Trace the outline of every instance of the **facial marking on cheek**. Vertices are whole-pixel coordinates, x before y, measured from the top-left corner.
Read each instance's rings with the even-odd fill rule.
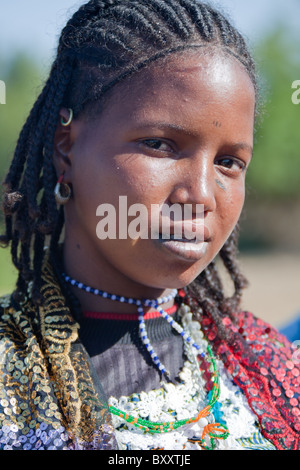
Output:
[[[213,121],[214,128],[215,127],[220,128],[222,125],[222,123],[218,121]]]
[[[219,187],[225,191],[226,191],[226,187],[222,184],[222,182],[217,179],[215,179],[215,181]]]

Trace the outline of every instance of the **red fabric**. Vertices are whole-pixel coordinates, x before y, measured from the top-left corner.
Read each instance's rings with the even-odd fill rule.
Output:
[[[137,321],[138,317],[138,313],[126,314],[127,313],[122,314],[106,312],[98,312],[84,311],[83,313],[84,317],[89,318],[106,320],[129,321]],[[158,311],[151,311],[153,312],[148,312],[144,314],[144,319],[147,320],[157,318],[162,316]],[[164,311],[170,315],[175,313],[178,307],[175,303],[173,306]]]
[[[217,329],[212,319],[208,316],[203,318],[202,323],[203,331],[212,344],[215,352],[223,361],[233,380],[243,391],[253,412],[258,417],[263,435],[269,440],[280,450],[300,450],[300,363],[299,356],[291,343],[275,329],[263,321],[258,319],[248,312],[238,314],[238,323],[235,327],[228,317],[224,318],[223,322],[232,333],[234,340],[232,347],[218,337]]]

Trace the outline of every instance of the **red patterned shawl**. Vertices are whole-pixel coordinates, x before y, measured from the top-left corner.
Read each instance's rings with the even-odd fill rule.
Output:
[[[235,339],[233,347],[218,338],[216,327],[210,317],[205,317],[202,322],[202,328],[207,337],[212,344],[215,352],[223,361],[234,382],[242,389],[252,410],[258,418],[263,435],[269,440],[280,450],[300,450],[300,355],[296,348],[281,334],[277,330],[248,312],[243,312],[238,315],[237,327],[227,317],[222,321],[233,334]]]

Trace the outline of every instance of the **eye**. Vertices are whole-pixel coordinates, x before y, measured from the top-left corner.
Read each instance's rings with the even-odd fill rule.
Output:
[[[231,174],[238,174],[242,172],[246,169],[246,163],[242,160],[236,157],[226,156],[222,157],[220,157],[215,160],[215,164],[219,166],[221,170]]]
[[[138,141],[143,145],[150,149],[157,151],[170,153],[172,152],[173,154],[173,149],[171,145],[163,140],[154,138],[152,139],[146,139]]]

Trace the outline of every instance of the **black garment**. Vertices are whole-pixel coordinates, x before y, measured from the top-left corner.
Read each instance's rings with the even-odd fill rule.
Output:
[[[138,328],[138,321],[124,321],[83,318],[80,322],[81,326],[79,332],[80,338],[91,358],[107,397],[112,396],[119,398],[123,395],[127,396],[142,391],[146,392],[159,387],[162,376],[155,365],[140,338]],[[162,318],[145,320],[147,333],[151,343],[160,360],[169,372],[171,380],[175,382],[184,361],[183,344],[182,337]]]

